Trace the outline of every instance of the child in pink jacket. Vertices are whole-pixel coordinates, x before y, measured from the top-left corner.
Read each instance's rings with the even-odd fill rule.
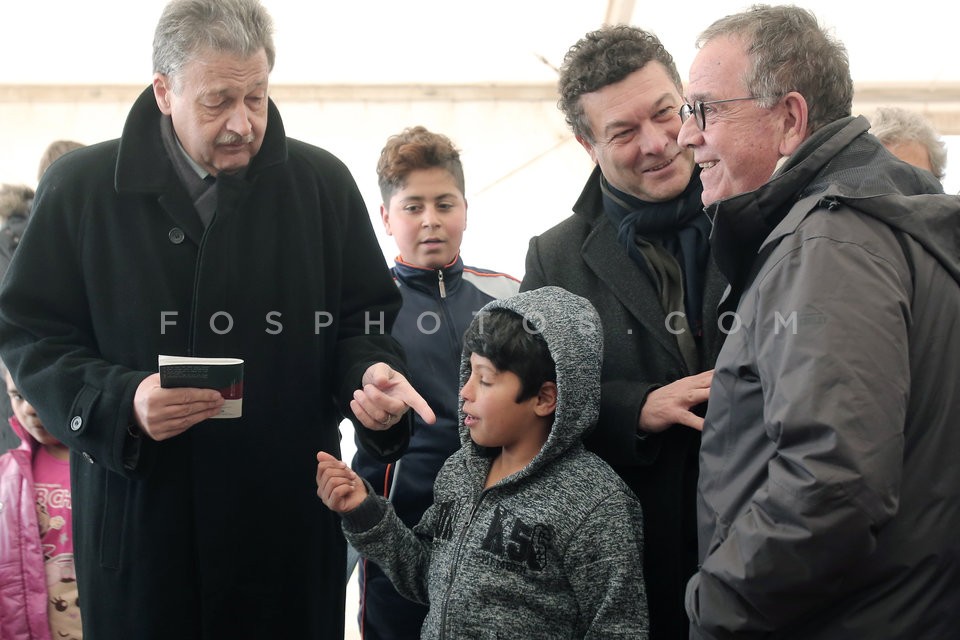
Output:
[[[9,423],[22,442],[20,446],[0,456],[0,637],[4,640],[82,640],[79,601],[73,561],[72,518],[68,449],[45,430],[36,411],[20,394],[6,367],[0,362],[0,371],[5,379],[14,414]]]

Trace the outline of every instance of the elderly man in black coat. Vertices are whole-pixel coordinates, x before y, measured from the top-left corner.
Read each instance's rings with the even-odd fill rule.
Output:
[[[33,215],[0,294],[0,350],[22,392],[39,411],[48,430],[71,448],[76,562],[85,640],[256,638],[342,638],[344,618],[345,546],[337,518],[315,497],[316,452],[340,453],[338,425],[344,415],[356,420],[361,444],[387,461],[400,455],[409,436],[409,405],[430,422],[433,414],[399,371],[404,360],[389,331],[402,300],[389,275],[359,192],[346,167],[326,151],[289,138],[267,88],[274,59],[271,19],[257,0],[175,0],[164,9],[154,37],[154,81],[133,104],[120,139],[76,150],[51,166],[39,187]],[[224,400],[214,389],[160,387],[158,354],[244,359],[242,418],[215,419]]]

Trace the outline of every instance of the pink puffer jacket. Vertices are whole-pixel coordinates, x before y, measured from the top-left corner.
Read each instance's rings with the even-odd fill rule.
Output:
[[[40,445],[27,434],[15,418],[11,418],[10,424],[22,441],[21,446],[0,456],[0,637],[4,640],[51,640],[47,609],[47,592],[45,572],[36,511],[31,461],[34,450]]]

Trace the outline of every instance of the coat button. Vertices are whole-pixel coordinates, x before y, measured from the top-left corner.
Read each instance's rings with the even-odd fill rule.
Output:
[[[168,237],[170,241],[174,244],[180,244],[184,241],[185,237],[184,232],[180,228],[174,227],[168,233]]]
[[[87,452],[82,452],[82,456],[88,463],[92,464],[95,462],[92,456]]]
[[[82,426],[83,422],[81,416],[76,416],[71,419],[70,425],[70,429],[73,431],[78,431]]]

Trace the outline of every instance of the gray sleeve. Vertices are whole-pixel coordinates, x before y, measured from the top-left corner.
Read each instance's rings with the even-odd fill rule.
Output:
[[[396,514],[392,505],[383,498],[372,494],[356,509],[343,516],[343,529],[346,539],[361,555],[377,564],[386,574],[397,591],[406,598],[425,604],[429,602],[427,584],[431,553],[431,527],[433,507],[429,508],[416,528],[416,532],[407,527]]]

